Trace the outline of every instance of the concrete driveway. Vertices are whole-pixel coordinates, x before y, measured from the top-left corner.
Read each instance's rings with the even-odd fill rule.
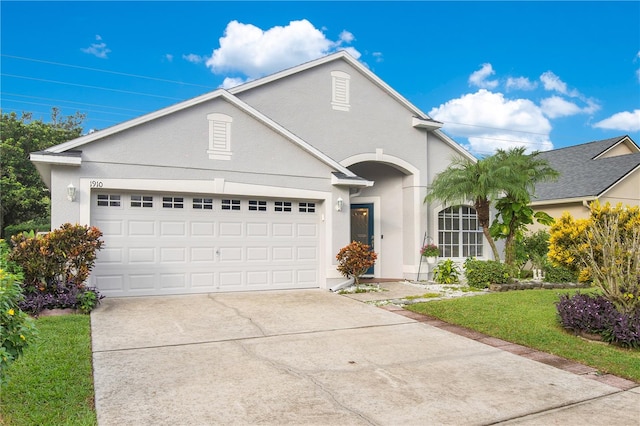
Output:
[[[534,424],[593,424],[640,425],[640,388],[623,389],[541,363],[419,321],[339,295],[320,290],[307,290],[112,299],[106,299],[91,315],[96,403],[99,425],[138,425],[291,424],[337,425]]]

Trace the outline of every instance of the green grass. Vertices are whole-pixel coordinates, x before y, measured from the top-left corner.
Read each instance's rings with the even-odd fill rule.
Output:
[[[8,382],[1,388],[0,423],[10,425],[97,425],[94,407],[94,396],[91,358],[90,317],[86,315],[67,315],[54,317],[43,317],[36,321],[39,337],[34,343],[26,348],[24,356],[12,364],[8,370]]]
[[[406,309],[436,317],[450,323],[459,325],[508,341],[573,360],[595,368],[602,373],[608,373],[640,382],[640,350],[633,350],[585,340],[565,331],[558,323],[555,303],[559,300],[559,294],[573,293],[576,291],[560,290],[525,290],[490,294],[479,296],[426,302],[410,305]]]

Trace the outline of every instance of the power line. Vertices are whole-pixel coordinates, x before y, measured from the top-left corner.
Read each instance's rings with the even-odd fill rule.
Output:
[[[185,99],[151,94],[123,90],[110,88],[73,83],[50,80],[32,77],[22,76],[10,74],[0,73],[1,76],[9,77],[13,78],[24,79],[49,83],[59,84],[72,86],[93,89],[109,91],[128,94],[153,97],[166,99],[180,101]]]
[[[16,100],[11,99],[3,98],[1,103],[8,102],[16,102],[25,104],[54,107],[73,109],[77,107],[72,107],[58,104],[56,105],[35,102]],[[128,117],[132,115],[123,113],[96,110],[88,109],[83,109],[83,112],[93,112],[105,114],[118,115]]]
[[[137,78],[169,83],[199,87],[210,89],[215,89],[214,87],[197,84],[171,80],[154,77],[140,75],[115,71],[87,67],[43,60],[10,55],[2,54],[0,56],[15,59],[40,63],[72,68],[92,71]]]
[[[26,95],[4,92],[0,92],[0,95],[4,95],[21,97],[33,99],[37,99],[58,102],[64,102],[82,105],[103,107],[107,108],[134,112],[145,113],[149,111],[126,108],[117,107],[99,104],[95,104],[66,100],[57,99]]]

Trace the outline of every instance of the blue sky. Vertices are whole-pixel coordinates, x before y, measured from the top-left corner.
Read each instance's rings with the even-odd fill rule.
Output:
[[[254,79],[345,48],[377,75],[424,112],[444,123],[443,131],[479,156],[520,144],[530,149],[546,150],[627,134],[640,144],[640,2],[339,2],[150,2],[1,2],[1,104],[3,112],[34,112],[34,117],[48,120],[52,106],[59,107],[63,114],[86,113],[85,130],[101,129],[202,94],[209,91]]]

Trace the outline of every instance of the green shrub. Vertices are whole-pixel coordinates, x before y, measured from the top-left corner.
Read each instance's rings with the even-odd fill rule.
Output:
[[[18,304],[22,297],[22,289],[18,280],[19,276],[0,268],[0,384],[4,381],[6,369],[8,365],[20,356],[25,348],[35,336],[35,326],[33,320],[24,312],[19,309]],[[0,255],[2,258],[0,265],[6,265],[6,250],[3,249]],[[0,244],[6,247],[4,241],[0,239]]]
[[[508,283],[512,275],[509,267],[501,262],[491,260],[487,261],[477,260],[469,257],[464,264],[465,275],[469,286],[475,288],[486,288],[491,284],[499,284]]]
[[[20,233],[27,233],[32,232],[36,233],[41,232],[46,232],[50,231],[50,224],[48,220],[37,219],[13,225],[6,226],[4,229],[4,234],[6,238],[9,238]]]
[[[440,284],[450,284],[459,283],[459,279],[460,271],[459,267],[450,259],[449,259],[438,262],[438,263],[434,270],[434,281]]]
[[[546,264],[543,270],[545,275],[544,280],[547,282],[554,283],[577,282],[577,277],[576,273],[565,267],[561,266],[555,266],[550,264]]]
[[[347,278],[354,278],[356,286],[359,284],[360,277],[370,268],[373,266],[377,258],[377,254],[372,250],[370,246],[359,242],[353,241],[352,243],[342,248],[336,256],[338,263],[338,271]]]

